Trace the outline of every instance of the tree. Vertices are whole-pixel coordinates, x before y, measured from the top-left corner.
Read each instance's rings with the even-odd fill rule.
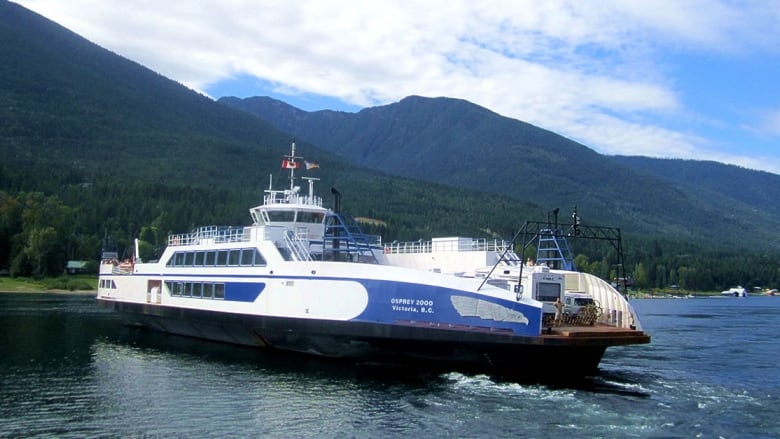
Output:
[[[68,238],[76,235],[72,232],[72,223],[73,209],[63,204],[60,199],[55,196],[46,197],[44,194],[37,192],[19,194],[19,203],[21,207],[21,229],[12,238],[12,249],[15,253],[12,257],[11,272],[12,276],[34,276],[38,277],[59,275],[64,270],[67,258]]]
[[[648,270],[642,262],[638,262],[634,268],[633,277],[634,285],[638,288],[643,289],[649,287],[649,277]]]
[[[34,277],[40,277],[57,275],[63,270],[65,265],[57,230],[52,227],[44,227],[31,230],[28,234],[27,244],[24,249],[27,260],[31,262],[32,266],[32,273],[29,273]]]
[[[587,255],[583,254],[579,254],[575,256],[574,261],[575,266],[581,271],[589,271],[589,259]]]
[[[677,284],[684,289],[689,289],[690,286],[688,281],[689,273],[689,267],[685,266],[681,266],[677,268],[678,278]]]
[[[12,260],[12,255],[16,253],[12,249],[13,236],[21,232],[22,226],[21,215],[22,207],[18,200],[4,191],[0,191],[0,267],[8,267]]]

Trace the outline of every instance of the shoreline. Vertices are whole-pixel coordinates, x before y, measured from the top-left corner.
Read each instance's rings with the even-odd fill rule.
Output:
[[[0,276],[0,292],[13,293],[39,293],[70,294],[85,295],[90,294],[97,295],[97,291],[98,281],[97,277],[90,275],[68,275],[54,278],[51,277],[38,279],[23,277],[18,277]]]
[[[0,293],[17,294],[59,294],[82,295],[97,295],[97,291],[93,290],[73,290],[73,291],[61,289],[33,290],[23,289],[12,290],[0,288]]]

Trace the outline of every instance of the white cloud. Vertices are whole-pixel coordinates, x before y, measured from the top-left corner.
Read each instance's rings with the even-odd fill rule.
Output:
[[[603,1],[411,1],[358,2],[327,0],[304,1],[157,1],[25,0],[19,2],[97,43],[197,90],[242,73],[277,84],[281,91],[332,96],[359,107],[386,104],[410,95],[460,97],[509,116],[567,135],[603,153],[699,158],[713,146],[701,135],[664,124],[670,119],[691,118],[683,90],[677,90],[672,68],[663,63],[668,53],[734,53],[752,47],[776,52],[772,44],[780,39],[778,2],[721,2],[709,0]],[[765,131],[777,130],[777,115],[764,122]]]

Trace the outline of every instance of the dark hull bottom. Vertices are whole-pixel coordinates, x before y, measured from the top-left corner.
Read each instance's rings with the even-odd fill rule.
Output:
[[[538,337],[520,337],[505,333],[441,329],[421,324],[384,325],[354,322],[342,322],[229,314],[145,304],[127,303],[98,299],[99,304],[119,313],[128,324],[140,325],[164,332],[235,344],[261,347],[350,360],[356,362],[406,366],[446,371],[476,372],[539,379],[564,374],[569,377],[586,376],[596,371],[606,348],[611,345],[632,343],[612,343],[580,337],[571,338],[542,336]]]

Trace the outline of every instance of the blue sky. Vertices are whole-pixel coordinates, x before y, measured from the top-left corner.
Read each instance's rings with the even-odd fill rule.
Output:
[[[409,95],[460,98],[569,137],[601,153],[718,161],[780,174],[780,36],[780,1],[658,0],[589,1],[523,0],[491,1],[460,0],[392,1],[203,0],[199,1],[107,0],[20,0],[21,4],[98,44],[213,98],[224,96],[272,96],[308,111],[327,109],[349,111],[396,102]]]

